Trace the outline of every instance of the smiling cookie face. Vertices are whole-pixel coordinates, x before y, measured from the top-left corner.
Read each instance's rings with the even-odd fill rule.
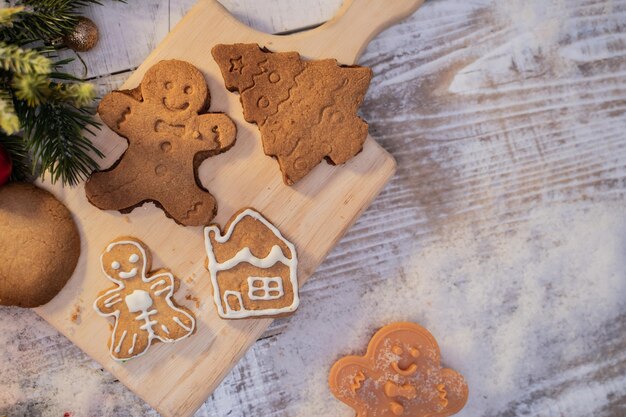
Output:
[[[387,326],[379,331],[372,343],[376,342],[371,348],[374,353],[374,362],[382,366],[388,366],[388,371],[395,373],[401,377],[409,377],[414,375],[419,372],[425,372],[428,368],[438,364],[439,360],[439,349],[435,340],[430,333],[422,331],[416,328],[399,328]]]
[[[102,267],[105,273],[114,280],[127,280],[141,275],[142,271],[146,271],[146,258],[145,249],[136,241],[129,240],[116,242],[109,245],[103,254],[101,258]]]
[[[336,397],[356,410],[358,417],[441,417],[453,415],[463,408],[467,400],[468,392],[467,385],[463,377],[455,371],[441,367],[439,347],[433,337],[425,328],[413,323],[394,323],[383,328],[376,333],[370,342],[366,355],[362,357],[349,356],[337,361],[331,370],[329,381],[330,387]]]
[[[171,60],[169,61],[162,61],[150,68],[147,72],[142,83],[142,95],[146,101],[159,103],[168,110],[173,112],[196,113],[202,111],[209,101],[208,89],[202,73],[195,67],[183,61]]]

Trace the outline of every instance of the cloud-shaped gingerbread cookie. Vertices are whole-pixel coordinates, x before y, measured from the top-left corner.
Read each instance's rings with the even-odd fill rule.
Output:
[[[110,128],[128,141],[128,148],[118,161],[108,170],[94,173],[85,185],[87,198],[92,204],[101,209],[128,212],[145,202],[153,201],[180,225],[193,226],[208,224],[214,217],[217,211],[216,199],[200,184],[197,174],[198,167],[207,158],[227,150],[235,144],[236,126],[227,115],[219,113],[204,113],[210,102],[210,94],[204,77],[199,70],[187,62],[176,60],[160,61],[147,71],[139,87],[128,91],[114,91],[103,98],[98,108],[99,115]]]
[[[454,370],[440,367],[440,352],[436,341],[426,329],[414,323],[394,323],[384,327],[376,333],[369,343],[365,356],[347,356],[336,362],[330,371],[329,382],[331,390],[336,397],[357,411],[357,417],[445,417],[453,415],[463,408],[468,398],[468,387],[463,377]]]

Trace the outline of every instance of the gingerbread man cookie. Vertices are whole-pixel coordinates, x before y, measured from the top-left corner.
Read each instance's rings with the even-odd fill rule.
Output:
[[[370,342],[365,356],[348,356],[337,361],[331,369],[329,380],[331,390],[336,397],[354,409],[359,417],[445,417],[453,415],[463,408],[468,398],[468,387],[463,377],[452,369],[442,368],[440,362],[440,352],[436,341],[426,329],[414,323],[394,323],[384,327],[376,333]]]
[[[355,114],[363,100],[372,76],[372,71],[368,68],[356,66],[341,66],[333,59],[314,61],[303,61],[297,52],[273,53],[254,44],[236,44],[232,45],[216,45],[211,52],[219,66],[228,91],[239,91],[246,121],[257,124],[260,130],[265,154],[277,158],[285,184],[292,185],[301,179],[324,159],[333,164],[343,164],[361,151],[368,132],[368,124]]]
[[[135,238],[127,237],[112,242],[101,256],[102,269],[109,280],[117,285],[106,291],[94,302],[94,309],[102,316],[114,318],[114,325],[109,344],[110,353],[113,359],[120,361],[131,359],[145,354],[153,342],[172,342],[186,338],[195,331],[195,318],[187,309],[177,306],[172,298],[179,282],[167,269],[150,272],[151,260],[150,253],[142,242]]]
[[[236,126],[228,116],[218,113],[201,114],[209,107],[210,95],[206,82],[201,72],[189,63],[176,60],[160,61],[147,71],[139,87],[129,91],[115,91],[105,96],[98,107],[98,112],[105,124],[128,141],[128,149],[109,170],[94,173],[85,185],[87,199],[98,208],[123,212],[129,212],[145,202],[152,201],[163,209],[167,215],[180,224],[188,226],[205,225],[213,219],[217,210],[216,200],[200,183],[197,173],[198,167],[206,158],[224,152],[235,144]]]

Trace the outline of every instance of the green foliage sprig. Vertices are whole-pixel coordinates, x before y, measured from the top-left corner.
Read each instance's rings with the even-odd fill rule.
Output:
[[[96,0],[17,0],[3,6],[0,0],[0,145],[8,151],[13,160],[12,179],[20,179],[30,176],[41,176],[48,171],[52,182],[59,180],[64,184],[74,185],[99,167],[95,159],[103,156],[84,133],[91,133],[100,126],[94,119],[92,105],[95,94],[94,86],[62,71],[63,66],[71,60],[58,60],[57,51],[63,48],[61,39],[73,31],[78,21],[80,8],[92,4],[101,4]]]

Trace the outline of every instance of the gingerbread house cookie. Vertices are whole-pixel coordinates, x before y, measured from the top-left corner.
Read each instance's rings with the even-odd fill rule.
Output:
[[[297,270],[297,258],[295,246],[284,237],[278,229],[254,209],[247,208],[234,215],[226,226],[223,235],[217,225],[212,225],[205,228],[205,242],[208,259],[207,266],[212,282],[214,300],[219,316],[226,319],[238,319],[252,317],[274,317],[289,314],[296,310],[299,304]]]

